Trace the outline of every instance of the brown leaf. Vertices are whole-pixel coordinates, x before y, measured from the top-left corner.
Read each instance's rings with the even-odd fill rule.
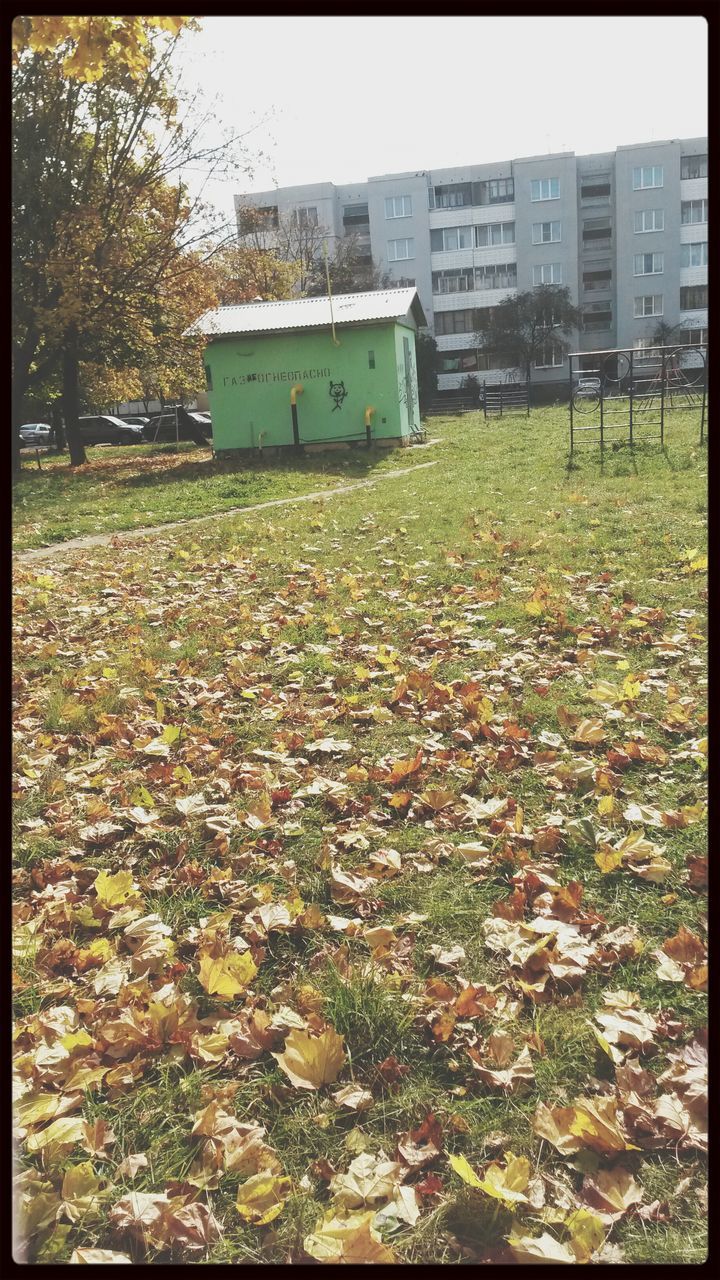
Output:
[[[410,1131],[398,1139],[397,1149],[402,1160],[411,1168],[419,1168],[431,1162],[440,1152],[442,1145],[442,1126],[431,1111],[417,1129]]]

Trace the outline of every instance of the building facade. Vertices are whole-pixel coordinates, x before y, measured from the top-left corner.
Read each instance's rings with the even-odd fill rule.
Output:
[[[290,223],[314,232],[318,242],[354,235],[360,251],[370,255],[396,286],[415,285],[441,357],[439,390],[459,387],[468,373],[491,382],[514,377],[517,371],[497,368],[477,350],[476,336],[484,311],[504,298],[545,283],[566,286],[583,317],[580,331],[571,338],[576,350],[647,346],[661,321],[674,331],[670,342],[707,340],[708,238],[707,137],[622,146],[611,152],[580,156],[567,152],[437,170],[384,175],[343,187],[326,182],[234,197],[239,223],[243,207],[267,210],[268,243],[272,243],[273,227]],[[556,381],[567,377],[568,359],[550,343],[533,368],[533,381]]]

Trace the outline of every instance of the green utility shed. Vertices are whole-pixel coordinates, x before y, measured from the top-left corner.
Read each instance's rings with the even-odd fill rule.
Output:
[[[306,446],[322,447],[357,442],[404,446],[420,433],[415,344],[416,329],[427,323],[415,288],[400,288],[352,294],[224,306],[205,313],[187,332],[208,338],[204,358],[215,453],[263,447]]]

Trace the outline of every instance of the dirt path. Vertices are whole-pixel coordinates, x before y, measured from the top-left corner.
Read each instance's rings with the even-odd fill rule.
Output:
[[[139,538],[160,536],[171,530],[230,516],[242,515],[257,511],[290,504],[330,498],[362,488],[370,487],[386,479],[401,477],[437,465],[438,459],[409,467],[390,470],[371,478],[327,489],[242,507],[231,508],[224,511],[160,525],[93,535],[86,535],[47,546],[15,554],[14,562],[19,564],[52,557],[70,552],[106,545],[116,547]]]

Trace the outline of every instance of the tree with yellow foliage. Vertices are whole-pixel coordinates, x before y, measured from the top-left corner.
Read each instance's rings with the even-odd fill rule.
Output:
[[[190,357],[176,343],[180,332],[215,301],[215,273],[208,263],[235,234],[200,199],[191,196],[182,176],[191,165],[204,167],[209,175],[227,174],[248,163],[240,136],[216,146],[202,145],[201,136],[205,120],[193,114],[194,106],[183,102],[173,60],[180,40],[196,19],[132,17],[21,17],[14,22],[13,119],[13,307],[13,433],[16,444],[24,398],[52,372],[60,374],[71,466],[86,461],[78,429],[80,363],[138,369],[150,363],[167,370],[173,344],[176,363]]]

